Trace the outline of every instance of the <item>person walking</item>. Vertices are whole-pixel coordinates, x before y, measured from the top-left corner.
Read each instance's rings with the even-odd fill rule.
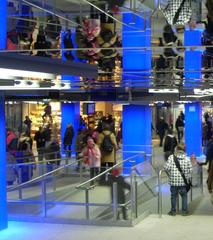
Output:
[[[187,180],[188,182],[191,177],[192,169],[192,165],[190,159],[186,157],[185,150],[185,145],[183,144],[178,144],[176,148],[176,152],[174,154],[169,156],[168,161],[165,163],[164,168],[168,174],[171,194],[171,209],[168,214],[172,216],[176,216],[176,206],[178,194],[180,194],[182,199],[182,215],[184,216],[188,215],[187,194],[187,186],[184,181]],[[185,176],[185,180],[184,179]]]
[[[24,124],[26,125],[26,133],[29,137],[31,133],[31,129],[32,121],[29,117],[30,116],[25,116]]]
[[[180,143],[183,137],[184,131],[184,122],[181,116],[182,115],[179,115],[176,121],[175,125],[178,135],[178,143]]]
[[[71,150],[72,142],[74,135],[74,129],[72,125],[73,124],[68,124],[66,128],[63,140],[64,150],[65,151],[67,152],[67,156],[70,157],[71,157]]]
[[[157,134],[158,134],[160,139],[160,143],[159,146],[162,147],[163,145],[163,141],[165,134],[166,130],[168,129],[168,125],[163,118],[164,117],[160,117],[159,121],[158,121],[156,126]]]
[[[164,153],[165,161],[167,161],[169,156],[173,154],[176,146],[177,146],[178,143],[176,138],[173,134],[173,130],[170,128],[168,130],[167,136],[165,137],[164,146]]]

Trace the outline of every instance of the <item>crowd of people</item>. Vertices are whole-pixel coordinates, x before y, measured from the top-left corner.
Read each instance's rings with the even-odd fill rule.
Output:
[[[119,138],[115,131],[115,122],[112,116],[110,115],[100,120],[96,128],[93,128],[81,123],[76,134],[71,122],[67,126],[62,141],[63,149],[69,159],[75,150],[76,156],[76,160],[82,159],[84,165],[88,167],[91,179],[116,164],[116,152],[119,147]],[[31,162],[32,164],[16,168],[12,167],[8,167],[7,174],[7,179],[8,185],[12,185],[18,179],[18,171],[21,167],[21,174],[19,177],[19,183],[25,182],[31,179],[33,175],[35,157],[32,150],[33,140],[35,141],[38,154],[38,161],[46,160],[50,172],[54,166],[60,165],[61,151],[59,143],[54,136],[52,128],[48,125],[40,126],[32,140],[30,133],[32,121],[27,116],[24,121],[25,126],[24,131],[18,137],[11,129],[7,129],[7,137],[6,141],[7,149],[7,158],[8,164]],[[177,137],[174,135],[172,127],[168,125],[164,119],[160,118],[156,126],[156,130],[160,138],[160,144],[163,148],[165,159],[165,164],[164,168],[167,172],[169,176],[169,182],[171,186],[171,210],[168,215],[176,216],[176,203],[177,195],[180,194],[182,198],[182,215],[188,215],[187,196],[187,184],[192,172],[192,167],[195,161],[197,165],[196,157],[192,155],[190,160],[185,153],[185,145],[182,143],[184,127],[184,115],[181,111],[175,123],[175,127],[177,131]],[[210,115],[205,113],[204,117],[207,130],[206,136],[210,136],[202,140],[207,144],[206,151],[206,163],[209,163],[208,171],[209,175],[207,183],[209,192],[212,193],[213,189],[213,164],[211,164],[213,159],[213,141],[212,134],[208,133],[212,131],[212,123]],[[114,182],[118,182],[118,191],[121,196],[119,202],[121,204],[125,202],[125,189],[131,189],[120,174],[120,169],[116,168],[117,170],[109,172],[108,176],[104,175],[98,181],[99,184],[109,185],[112,188]],[[122,208],[123,219],[127,218],[126,209]],[[92,187],[98,182],[96,180],[90,183]],[[77,171],[79,171],[80,163],[78,160]]]

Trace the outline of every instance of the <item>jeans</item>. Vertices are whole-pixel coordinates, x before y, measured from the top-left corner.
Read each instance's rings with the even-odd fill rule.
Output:
[[[176,205],[177,201],[178,193],[181,195],[182,201],[182,210],[183,212],[187,212],[188,211],[187,200],[187,191],[185,186],[172,186],[170,187],[171,195],[171,210],[172,212],[176,212]]]

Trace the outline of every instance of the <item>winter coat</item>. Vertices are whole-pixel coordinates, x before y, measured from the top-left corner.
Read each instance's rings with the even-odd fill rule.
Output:
[[[115,158],[116,151],[118,147],[117,144],[115,134],[108,130],[104,130],[102,134],[101,132],[98,137],[97,143],[101,151],[101,163],[115,163],[116,159]],[[112,142],[114,146],[113,150],[111,151],[113,152],[107,153],[105,152],[101,149],[101,145],[104,139],[104,134],[106,135],[110,134],[110,137]]]
[[[208,177],[207,181],[207,185],[209,192],[212,192],[213,190],[213,162],[210,162],[209,164]]]
[[[172,186],[185,186],[184,180],[183,179],[178,169],[175,164],[174,159],[174,155],[170,155],[165,165],[164,164],[164,168],[167,172],[169,176],[169,184]],[[186,178],[186,179],[190,179],[192,171],[192,165],[190,159],[186,157],[185,153],[182,151],[179,151],[175,152],[175,155],[180,164],[180,166]]]
[[[101,153],[99,148],[95,143],[94,147],[90,148],[89,147],[85,147],[83,151],[84,161],[84,162],[88,164],[90,168],[93,167],[100,167],[101,159]]]
[[[125,182],[125,181],[124,177],[120,175],[120,176],[109,175],[108,182],[107,182],[111,187],[111,197],[113,197],[113,183],[117,182],[117,200],[119,204],[125,203],[125,189],[131,190],[129,189],[131,188],[129,183]]]
[[[72,126],[71,127],[67,127],[64,135],[63,144],[66,145],[71,145],[72,144],[72,140],[74,136],[74,130]]]
[[[45,159],[48,160],[52,160],[57,159],[57,161],[52,161],[48,162],[51,164],[55,164],[54,163],[58,165],[60,165],[61,154],[60,153],[60,147],[58,143],[59,142],[53,141],[46,147],[45,152]]]
[[[38,131],[35,133],[34,139],[36,142],[37,149],[40,149],[45,147],[45,135],[42,133],[44,132]]]
[[[164,152],[166,152],[171,151],[169,152],[174,153],[175,147],[176,147],[178,142],[177,141],[176,137],[174,135],[170,134],[168,134],[165,139],[164,146]]]
[[[8,150],[17,150],[18,139],[14,132],[10,131],[8,131],[7,134],[6,142]]]

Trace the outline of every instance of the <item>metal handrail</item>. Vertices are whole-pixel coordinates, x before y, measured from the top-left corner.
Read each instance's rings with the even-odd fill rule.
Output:
[[[166,170],[165,169],[161,169],[159,172],[158,177],[158,211],[160,219],[162,216],[162,191],[161,187],[162,183],[161,178],[162,180],[162,173],[165,172],[166,174]]]
[[[7,164],[7,167],[11,167],[22,166],[33,165],[37,165],[53,162],[58,162],[62,160],[68,160],[68,158],[58,158],[54,159],[41,161],[27,162],[21,163]]]
[[[22,159],[37,158],[35,157],[45,156],[43,157],[53,154],[61,153],[61,151],[56,151],[54,152],[48,153],[44,153],[37,155],[32,155],[26,156],[20,157],[22,156],[18,157],[20,156],[17,157],[14,157],[15,160]],[[25,154],[30,154],[33,152],[22,152]]]
[[[44,174],[41,176],[35,178],[27,182],[20,184],[17,186],[7,188],[7,192],[10,192],[24,187],[35,182],[42,180],[44,180],[44,178],[48,176],[54,174],[52,173],[57,173],[59,171],[75,164],[82,161],[84,159],[82,158],[80,159],[75,161],[68,164],[62,166],[56,169]]]
[[[141,176],[139,172],[136,168],[135,171],[136,169],[136,173],[138,173],[138,175],[141,179],[146,187],[151,193],[155,198],[156,195],[149,185],[145,182],[142,175]]]
[[[120,162],[109,168],[103,172],[92,178],[76,186],[76,189],[81,189],[82,187],[95,180],[109,172],[113,169],[122,164],[130,160],[131,159],[132,159],[143,154],[143,155],[147,154],[144,152],[139,153],[141,154],[137,154],[126,159]],[[90,186],[89,189],[91,188]]]

